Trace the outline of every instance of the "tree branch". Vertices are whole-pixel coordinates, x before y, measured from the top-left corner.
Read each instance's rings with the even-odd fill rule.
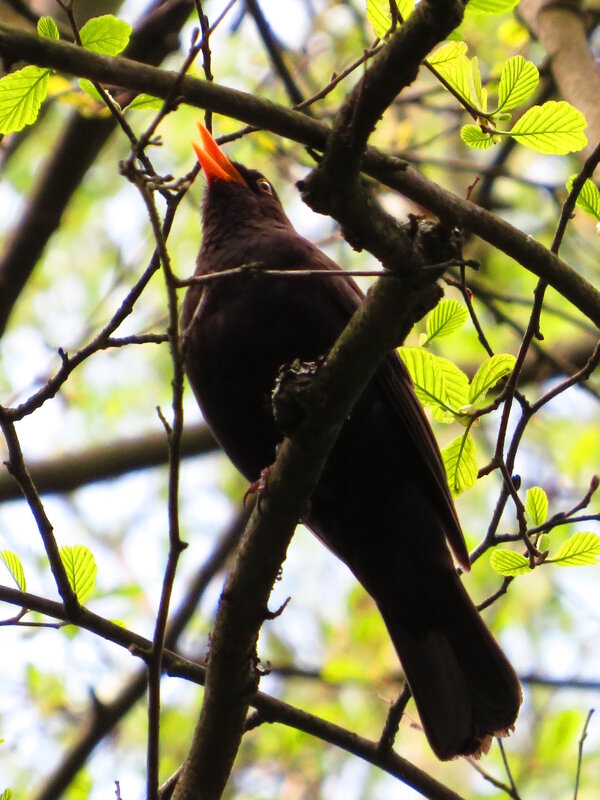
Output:
[[[362,171],[437,215],[445,223],[459,226],[474,233],[514,259],[528,270],[544,279],[600,328],[600,291],[540,243],[502,219],[436,185],[397,159],[389,157],[370,147],[363,156]],[[177,73],[138,64],[123,58],[107,58],[65,43],[40,38],[0,24],[0,54],[19,58],[98,81],[165,98],[179,77]],[[292,111],[249,94],[187,76],[181,82],[179,93],[188,104],[236,118],[241,121],[273,132],[318,150],[323,150],[330,131],[327,126],[299,112]]]

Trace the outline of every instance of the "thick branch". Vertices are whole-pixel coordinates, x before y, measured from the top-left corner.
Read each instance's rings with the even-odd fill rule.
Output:
[[[28,469],[38,492],[42,494],[71,492],[87,484],[118,477],[130,472],[166,464],[168,460],[167,440],[164,431],[143,436],[127,438],[48,460],[28,463]],[[181,445],[181,457],[189,457],[214,451],[218,447],[207,426],[199,425],[185,429]],[[0,502],[22,498],[21,490],[11,475],[0,471]]]
[[[458,225],[476,234],[513,258],[524,267],[545,280],[600,327],[600,292],[544,246],[505,221],[442,188],[406,166],[404,162],[384,155],[370,147],[363,158],[362,169],[368,174],[426,208],[447,223]],[[53,67],[69,73],[165,98],[178,78],[177,73],[141,65],[122,58],[106,58],[70,45],[41,38],[0,25],[0,55],[18,56],[36,64]],[[324,149],[329,130],[325,124],[252,95],[186,76],[180,84],[179,93],[188,104],[220,113],[268,130],[319,150]]]

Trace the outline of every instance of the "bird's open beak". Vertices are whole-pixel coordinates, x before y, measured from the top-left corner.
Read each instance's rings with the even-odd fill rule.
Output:
[[[209,131],[201,122],[197,122],[198,128],[202,141],[201,146],[192,141],[192,145],[196,153],[199,162],[209,183],[214,180],[231,181],[244,184],[245,181],[232,163],[221,150]]]

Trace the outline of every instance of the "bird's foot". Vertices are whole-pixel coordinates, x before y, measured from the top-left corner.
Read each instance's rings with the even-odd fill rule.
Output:
[[[253,495],[257,495],[258,510],[262,514],[262,504],[267,493],[267,486],[270,467],[265,467],[260,473],[258,480],[251,483],[243,497],[243,501],[244,507],[247,507],[247,500]]]

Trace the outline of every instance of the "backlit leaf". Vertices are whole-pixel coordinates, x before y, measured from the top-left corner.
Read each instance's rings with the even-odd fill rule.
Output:
[[[13,552],[8,550],[0,551],[0,558],[7,568],[19,589],[22,591],[26,591],[26,581],[23,567],[20,558]]]
[[[472,124],[468,124],[461,127],[460,135],[463,143],[472,148],[477,149],[489,149],[496,143],[493,136],[483,131],[478,125]]]
[[[76,595],[79,602],[83,604],[89,596],[94,588],[97,572],[97,567],[92,552],[86,547],[82,545],[77,545],[73,546],[64,546],[60,548],[60,556],[66,571],[69,582]]]
[[[521,143],[541,153],[561,155],[583,149],[587,144],[587,139],[584,133],[587,123],[582,113],[565,101],[549,101],[540,106],[533,106],[517,121],[510,132],[511,136]]]
[[[470,385],[468,402],[473,403],[477,400],[484,397],[487,392],[497,384],[499,380],[507,375],[513,370],[516,358],[511,354],[495,354],[482,363],[472,380]]]
[[[497,15],[505,13],[513,9],[520,0],[470,0],[470,1],[467,7],[470,11],[478,11],[484,13]]]
[[[7,75],[0,80],[0,133],[4,134],[19,131],[28,124],[32,124],[37,118],[41,105],[47,94],[48,81],[51,70],[34,66],[28,66]]]
[[[441,67],[457,59],[465,57],[468,49],[467,43],[461,41],[454,41],[441,46],[427,58],[428,63],[436,68]]]
[[[474,441],[469,434],[465,433],[457,438],[447,447],[442,450],[442,456],[447,475],[448,482],[452,495],[456,496],[475,485],[477,478],[478,471]]]
[[[430,342],[435,338],[441,338],[449,335],[457,330],[464,325],[468,318],[468,311],[461,303],[453,299],[442,299],[427,318],[427,338],[426,343]]]
[[[389,32],[392,24],[392,16],[390,10],[389,0],[367,0],[367,16],[377,37],[382,38]],[[397,6],[402,19],[406,20],[414,10],[415,0],[397,0]]]
[[[514,577],[531,571],[528,559],[521,554],[507,549],[495,549],[490,556],[490,564],[494,571],[503,576],[508,577]]]
[[[595,184],[591,179],[587,179],[582,189],[577,198],[576,205],[584,210],[588,214],[598,220],[600,220],[600,192]],[[570,193],[576,176],[573,175],[569,180],[566,188]]]
[[[131,26],[124,21],[117,18],[113,15],[109,14],[91,18],[80,30],[80,35],[83,46],[88,50],[105,55],[114,56],[123,51],[128,44],[131,33]]]
[[[48,16],[43,16],[38,20],[37,27],[37,31],[39,36],[56,40],[60,39],[58,28],[53,18]]]
[[[533,63],[525,60],[522,56],[518,55],[509,59],[504,66],[501,75],[498,92],[498,111],[513,109],[520,105],[533,93],[539,82],[539,73],[537,68]]]
[[[541,525],[546,521],[548,510],[548,499],[544,490],[540,487],[535,486],[527,490],[525,506],[526,510],[535,526]]]
[[[546,563],[554,563],[560,566],[578,566],[596,564],[600,558],[600,536],[590,532],[581,532],[575,534],[563,543],[556,555],[551,558],[548,558]]]

